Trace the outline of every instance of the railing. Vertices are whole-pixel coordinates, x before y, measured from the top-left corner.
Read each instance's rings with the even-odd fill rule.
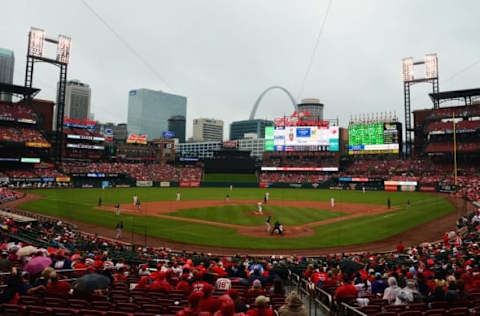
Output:
[[[319,315],[330,314],[332,310],[333,304],[333,299],[331,295],[322,289],[316,286],[312,287],[310,283],[306,280],[301,278],[298,274],[289,272],[289,279],[290,283],[296,290],[299,295],[302,299],[307,301],[308,306],[307,307],[310,312],[310,315],[318,316]]]
[[[367,316],[367,315],[356,308],[349,305],[345,303],[341,303],[340,307],[339,308],[339,314],[345,316]]]

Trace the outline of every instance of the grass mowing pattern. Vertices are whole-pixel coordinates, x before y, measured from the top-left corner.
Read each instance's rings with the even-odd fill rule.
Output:
[[[257,205],[231,205],[229,206],[184,209],[177,211],[168,213],[168,215],[190,218],[201,219],[210,221],[248,226],[258,226],[265,225],[265,220],[268,215],[258,216],[246,213],[256,211]],[[273,223],[278,219],[283,225],[300,225],[308,223],[346,215],[346,213],[336,212],[311,208],[288,207],[267,205],[263,207],[263,211],[271,213]]]
[[[455,210],[454,206],[448,201],[440,197],[424,193],[408,192],[376,192],[338,191],[307,189],[235,189],[231,192],[225,189],[217,188],[121,188],[116,189],[80,189],[36,190],[32,193],[43,195],[42,199],[24,204],[22,208],[40,213],[107,227],[113,229],[119,220],[124,220],[125,230],[143,233],[141,225],[146,226],[148,235],[175,241],[211,246],[252,249],[298,249],[328,247],[369,242],[383,239],[432,220]],[[94,209],[101,195],[104,204],[123,203],[131,203],[133,194],[138,194],[141,201],[174,200],[176,192],[182,192],[182,199],[197,200],[204,199],[224,199],[226,193],[230,192],[232,199],[262,199],[266,191],[270,192],[271,199],[298,200],[319,200],[328,201],[331,196],[339,202],[346,202],[385,205],[386,198],[390,197],[393,206],[401,208],[397,212],[369,217],[362,217],[321,226],[315,228],[316,234],[311,236],[298,238],[278,238],[274,240],[267,238],[255,238],[237,234],[234,229],[141,216],[122,215],[118,218],[111,212],[100,211]],[[411,208],[405,209],[407,200],[411,200]]]
[[[207,173],[204,177],[203,181],[208,182],[223,182],[232,183],[232,184],[241,182],[244,183],[257,183],[258,181],[257,177],[253,174],[246,174],[226,173]]]

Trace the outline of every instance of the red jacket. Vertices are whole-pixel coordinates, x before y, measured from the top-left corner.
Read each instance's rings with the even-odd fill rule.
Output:
[[[247,311],[247,316],[273,316],[275,315],[272,309],[269,308],[267,309],[260,310],[256,308],[255,308]]]
[[[349,298],[357,297],[357,290],[355,286],[349,283],[345,283],[336,289],[334,296],[335,299],[341,301],[346,299]]]

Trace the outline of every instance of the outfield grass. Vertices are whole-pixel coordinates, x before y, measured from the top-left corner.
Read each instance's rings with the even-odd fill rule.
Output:
[[[253,249],[298,249],[328,247],[369,242],[383,239],[432,220],[456,210],[450,202],[440,197],[426,193],[406,192],[366,192],[305,189],[245,189],[235,188],[231,193],[228,189],[210,188],[121,188],[116,189],[80,189],[36,190],[32,193],[43,195],[42,199],[23,204],[22,208],[36,212],[106,227],[113,229],[119,220],[124,220],[125,230],[143,233],[146,226],[149,235],[175,241],[212,246]],[[368,217],[361,217],[336,223],[315,227],[315,235],[298,238],[279,238],[274,240],[267,238],[255,238],[237,234],[234,229],[145,216],[120,215],[120,219],[112,213],[94,209],[100,196],[104,204],[123,203],[131,203],[133,194],[138,194],[141,201],[174,200],[177,191],[182,193],[182,199],[192,200],[223,199],[228,192],[232,199],[261,199],[268,190],[271,199],[288,200],[310,200],[327,201],[333,196],[337,202],[346,202],[385,205],[387,198],[391,199],[392,205],[399,208],[397,212]],[[411,208],[405,208],[408,199],[411,203]]]
[[[208,182],[223,182],[232,183],[232,184],[241,182],[242,183],[255,183],[259,182],[255,174],[247,174],[227,173],[207,173],[204,177],[203,181]]]
[[[248,214],[256,210],[256,205],[229,205],[231,206],[212,207],[188,209],[183,209],[178,211],[167,213],[171,215],[188,218],[201,219],[210,221],[248,226],[258,226],[265,225],[266,216],[259,216]],[[271,222],[273,223],[278,220],[285,225],[300,225],[308,223],[346,215],[346,213],[336,212],[311,208],[288,207],[267,205],[263,207],[263,211],[270,213],[272,217]]]

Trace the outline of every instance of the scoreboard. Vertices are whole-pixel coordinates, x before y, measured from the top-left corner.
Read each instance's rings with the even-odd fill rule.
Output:
[[[360,154],[398,154],[400,151],[402,140],[401,142],[402,128],[401,123],[397,122],[389,123],[378,122],[374,123],[368,123],[351,124],[348,129],[349,133],[349,154],[353,155]]]

